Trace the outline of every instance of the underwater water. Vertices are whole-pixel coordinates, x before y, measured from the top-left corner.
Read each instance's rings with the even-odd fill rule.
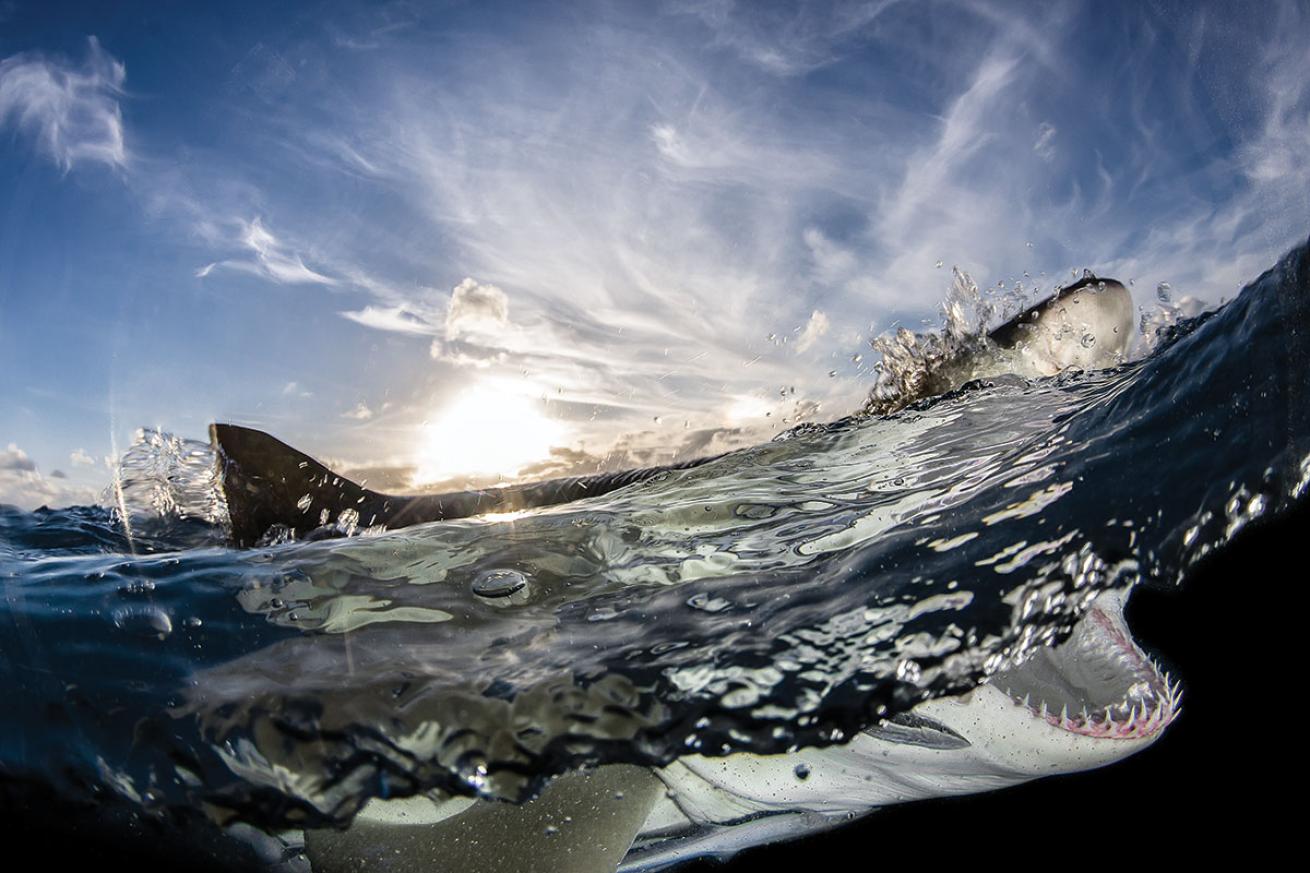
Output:
[[[1169,326],[1145,358],[1108,370],[1031,380],[1001,375],[896,409],[798,428],[771,442],[578,503],[521,513],[242,550],[227,547],[208,446],[155,433],[129,453],[114,506],[0,512],[0,691],[5,698],[0,774],[60,798],[275,831],[343,825],[369,800],[431,791],[518,801],[535,794],[551,776],[602,763],[666,764],[686,755],[767,754],[841,743],[863,728],[938,696],[956,694],[1067,635],[1100,591],[1134,585],[1177,587],[1200,561],[1220,555],[1247,525],[1286,517],[1310,491],[1310,249],[1302,245],[1220,310]]]

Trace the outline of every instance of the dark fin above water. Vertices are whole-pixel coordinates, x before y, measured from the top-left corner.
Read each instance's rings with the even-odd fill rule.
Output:
[[[343,513],[356,512],[355,523],[364,527],[382,526],[390,528],[554,505],[606,493],[668,471],[686,469],[715,459],[703,458],[671,465],[553,480],[510,487],[432,495],[390,495],[372,491],[336,473],[309,456],[259,430],[222,423],[210,425],[210,437],[218,459],[220,478],[228,507],[233,543],[244,548],[256,545],[272,529],[281,528],[299,538],[327,525],[344,521]]]
[[[283,526],[300,536],[340,517],[346,509],[359,511],[361,522],[367,524],[369,517],[386,508],[386,498],[334,473],[316,460],[261,431],[229,424],[213,424],[210,428],[211,442],[217,454],[221,481],[229,513],[233,541],[241,547],[254,546],[272,527]]]

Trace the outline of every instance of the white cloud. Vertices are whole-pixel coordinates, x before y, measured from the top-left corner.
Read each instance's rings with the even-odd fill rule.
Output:
[[[393,306],[379,306],[369,305],[360,310],[344,311],[338,313],[344,318],[373,329],[412,335],[432,335],[437,333],[437,328],[427,317],[404,303]]]
[[[861,261],[856,253],[832,241],[819,230],[812,227],[803,232],[802,238],[809,251],[814,263],[814,271],[816,280],[826,286],[830,287],[850,278],[860,267]]]
[[[265,228],[258,217],[245,225],[241,238],[242,243],[253,252],[257,263],[268,276],[278,283],[315,283],[329,285],[337,284],[334,280],[306,267],[300,255],[291,251],[277,238]]]
[[[802,353],[808,350],[824,335],[828,332],[830,324],[828,318],[824,312],[815,309],[801,332],[795,345],[796,353]]]
[[[28,473],[36,471],[36,463],[14,443],[9,443],[7,449],[0,453],[0,471],[19,473]]]
[[[211,275],[215,269],[225,268],[247,273],[271,280],[279,284],[318,284],[332,286],[339,284],[337,280],[307,267],[301,255],[267,229],[260,218],[256,217],[252,220],[235,222],[236,232],[231,242],[250,253],[247,257],[228,259],[210,263],[195,271],[196,278],[205,278]]]
[[[343,413],[343,417],[357,421],[365,421],[370,419],[374,416],[374,412],[367,405],[361,401],[352,409]]]
[[[34,460],[14,443],[9,443],[6,449],[0,451],[0,503],[13,505],[29,510],[42,506],[62,506],[77,503],[86,504],[96,502],[96,494],[92,489],[68,483],[66,476],[55,470],[49,478],[41,474]]]
[[[896,0],[849,2],[788,4],[774,8],[751,2],[738,3],[733,0],[693,0],[668,4],[673,10],[697,17],[710,31],[713,41],[734,51],[744,60],[772,73],[787,76],[799,75],[833,63],[840,57],[845,46],[877,20]]]
[[[472,278],[465,278],[453,289],[447,310],[445,322],[445,336],[448,341],[454,341],[469,336],[494,335],[506,327],[509,319],[508,298],[504,291],[493,285],[480,284]]]
[[[94,466],[96,462],[84,449],[79,448],[70,453],[69,460],[75,466]]]
[[[1037,136],[1032,149],[1041,159],[1049,161],[1055,157],[1055,151],[1053,140],[1057,133],[1057,128],[1049,122],[1043,122],[1038,126]]]
[[[103,50],[95,37],[90,37],[87,60],[80,66],[30,53],[16,55],[0,60],[0,127],[10,123],[35,140],[39,149],[65,171],[81,163],[100,163],[121,169],[128,163],[119,98],[125,78],[125,66]]]

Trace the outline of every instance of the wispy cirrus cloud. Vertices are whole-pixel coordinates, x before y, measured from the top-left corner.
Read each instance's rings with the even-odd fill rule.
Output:
[[[11,125],[32,139],[41,152],[66,172],[80,164],[101,164],[116,168],[126,167],[128,160],[120,102],[126,67],[103,50],[95,36],[88,38],[88,55],[81,65],[36,53],[19,54],[0,60],[0,127]]]
[[[728,48],[747,62],[779,75],[798,75],[832,64],[887,10],[899,0],[859,1],[831,3],[806,2],[772,7],[734,0],[703,0],[698,2],[668,4],[672,10],[699,18],[712,33],[715,44]]]
[[[339,284],[338,280],[310,268],[304,263],[303,256],[267,229],[259,217],[247,221],[238,221],[235,242],[246,251],[246,255],[209,263],[197,270],[195,275],[199,278],[205,278],[218,269],[231,269],[262,277],[279,284],[313,284],[332,286]]]

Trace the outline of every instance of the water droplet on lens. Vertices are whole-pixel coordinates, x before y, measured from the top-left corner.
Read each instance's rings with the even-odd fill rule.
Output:
[[[809,778],[811,774],[811,770],[810,766],[804,763],[796,764],[794,771],[796,778],[803,781]]]
[[[482,597],[493,598],[506,597],[519,591],[527,585],[527,578],[521,573],[514,570],[495,570],[484,573],[472,582],[472,592]]]

